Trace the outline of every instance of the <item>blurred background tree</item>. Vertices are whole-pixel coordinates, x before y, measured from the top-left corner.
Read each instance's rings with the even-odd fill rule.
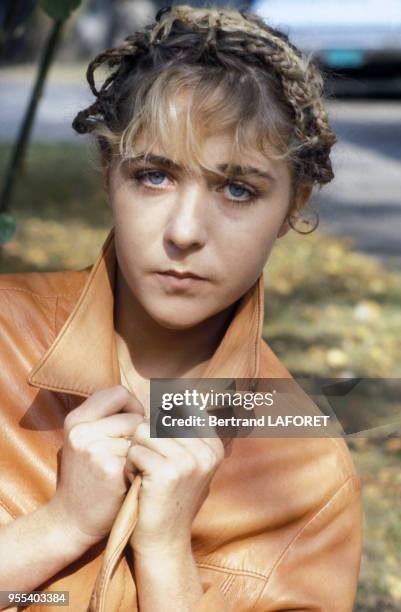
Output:
[[[43,10],[53,21],[45,43],[40,59],[36,78],[28,104],[18,135],[11,153],[10,160],[5,175],[4,184],[0,196],[0,245],[7,243],[13,238],[16,230],[16,219],[10,212],[10,204],[14,185],[23,162],[36,112],[50,66],[53,60],[60,37],[63,25],[70,15],[79,5],[82,0],[40,0],[39,5]],[[32,0],[26,2],[19,0],[7,0],[2,4],[1,23],[1,51],[6,58],[8,51],[8,47],[14,43],[20,33],[24,31],[24,25],[38,3]]]

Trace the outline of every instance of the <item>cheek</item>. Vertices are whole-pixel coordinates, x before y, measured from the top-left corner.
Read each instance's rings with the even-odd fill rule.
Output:
[[[134,267],[135,262],[137,266],[147,257],[155,241],[155,236],[159,235],[159,229],[157,226],[159,217],[144,207],[139,208],[130,197],[125,197],[121,194],[113,202],[113,216],[116,240],[118,244],[120,259],[129,263]]]
[[[273,215],[265,215],[256,215],[247,222],[237,226],[232,225],[230,231],[225,235],[224,242],[220,242],[219,250],[222,261],[225,261],[230,270],[235,276],[239,274],[251,274],[252,277],[263,269],[270,252],[274,245],[280,224],[278,219],[273,218]],[[221,237],[224,233],[220,233],[220,241],[222,241]]]
[[[255,211],[255,215],[240,225],[231,225],[230,231],[224,235],[224,242],[221,233],[218,243],[219,259],[225,271],[224,295],[219,295],[227,304],[235,301],[249,289],[256,281],[262,272],[265,266],[276,240],[278,231],[282,221],[279,213],[281,209],[274,209],[278,210],[278,214],[268,214],[264,211]]]

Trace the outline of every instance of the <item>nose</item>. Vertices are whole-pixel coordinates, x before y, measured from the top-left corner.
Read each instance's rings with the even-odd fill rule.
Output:
[[[182,250],[188,249],[192,247],[200,247],[204,245],[207,239],[206,217],[207,213],[207,197],[204,190],[199,184],[193,184],[183,188],[176,192],[176,197],[169,216],[165,231],[165,238],[170,245],[174,245],[178,248]]]

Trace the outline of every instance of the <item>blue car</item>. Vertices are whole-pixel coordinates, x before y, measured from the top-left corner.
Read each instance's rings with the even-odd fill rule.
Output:
[[[363,76],[378,79],[401,77],[401,0],[258,0],[252,3],[251,10],[272,25],[289,34],[291,40],[306,52],[311,53],[323,69],[333,73]]]

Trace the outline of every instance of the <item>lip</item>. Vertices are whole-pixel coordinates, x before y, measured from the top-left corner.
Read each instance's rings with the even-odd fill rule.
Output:
[[[184,290],[192,288],[198,286],[206,281],[206,279],[199,277],[195,275],[191,276],[178,276],[174,274],[167,272],[157,273],[157,275],[161,280],[166,289],[171,290]]]
[[[189,271],[182,271],[182,272],[172,269],[170,269],[165,271],[161,272],[161,274],[165,274],[171,276],[182,279],[185,278],[192,278],[201,280],[205,280],[204,278]]]

